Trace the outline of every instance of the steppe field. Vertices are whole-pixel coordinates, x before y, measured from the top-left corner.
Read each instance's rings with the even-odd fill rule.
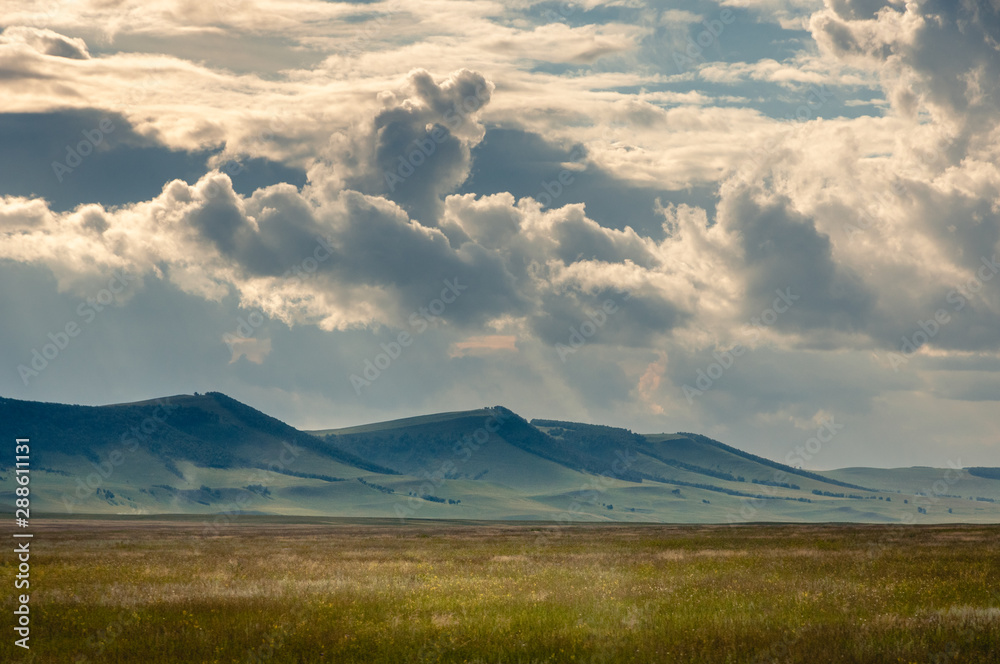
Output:
[[[745,525],[713,526],[517,524],[246,517],[206,534],[205,522],[193,518],[35,519],[31,563],[32,647],[27,657],[8,634],[0,647],[0,661],[172,664],[183,662],[363,663],[448,662],[528,664],[546,662],[895,663],[1000,662],[1000,526]],[[3,556],[4,578],[14,579],[14,560]],[[15,601],[8,593],[4,610],[9,616]]]

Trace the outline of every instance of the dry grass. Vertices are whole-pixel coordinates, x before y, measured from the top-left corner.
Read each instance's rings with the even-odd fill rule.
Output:
[[[534,525],[304,523],[281,525],[269,520],[245,518],[218,537],[202,538],[200,523],[143,521],[38,521],[32,559],[33,656],[35,662],[104,662],[153,664],[183,662],[393,662],[607,662],[1000,662],[1000,598],[998,594],[1000,529],[994,527],[762,526],[720,527],[612,526],[584,525],[557,529]],[[0,647],[0,661],[19,661],[8,637]],[[3,557],[8,579],[14,575],[10,556]]]

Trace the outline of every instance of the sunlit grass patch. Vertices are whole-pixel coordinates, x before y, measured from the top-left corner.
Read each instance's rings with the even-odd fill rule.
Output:
[[[1000,662],[1000,598],[995,592],[1000,528],[943,526],[885,530],[873,526],[567,527],[540,546],[537,526],[272,525],[249,520],[216,538],[199,538],[197,528],[111,524],[54,524],[39,531],[38,575],[32,578],[36,662],[261,662],[737,662]]]

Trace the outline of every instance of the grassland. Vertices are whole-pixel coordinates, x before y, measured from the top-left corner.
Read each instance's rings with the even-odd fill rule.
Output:
[[[159,518],[35,520],[31,580],[32,662],[176,663],[181,662],[366,663],[441,662],[516,663],[543,662],[810,662],[1000,662],[1000,528],[987,526],[673,526],[420,523],[244,517],[208,538],[201,521]],[[0,661],[23,661],[6,626]],[[3,555],[4,579],[14,578],[14,556]],[[9,596],[3,609],[9,626],[13,600]]]

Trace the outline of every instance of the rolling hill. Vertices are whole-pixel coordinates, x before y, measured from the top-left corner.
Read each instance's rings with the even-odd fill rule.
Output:
[[[502,406],[436,414],[346,428],[303,432],[225,395],[215,392],[96,407],[0,399],[0,422],[7,438],[30,438],[32,509],[36,514],[181,513],[205,515],[207,524],[245,513],[284,515],[512,520],[710,523],[766,521],[919,523],[1000,521],[1000,473],[997,469],[851,468],[819,473],[790,467],[695,433],[640,434],[621,428],[554,420],[527,420]],[[5,505],[14,505],[13,457],[0,460],[0,497]]]

